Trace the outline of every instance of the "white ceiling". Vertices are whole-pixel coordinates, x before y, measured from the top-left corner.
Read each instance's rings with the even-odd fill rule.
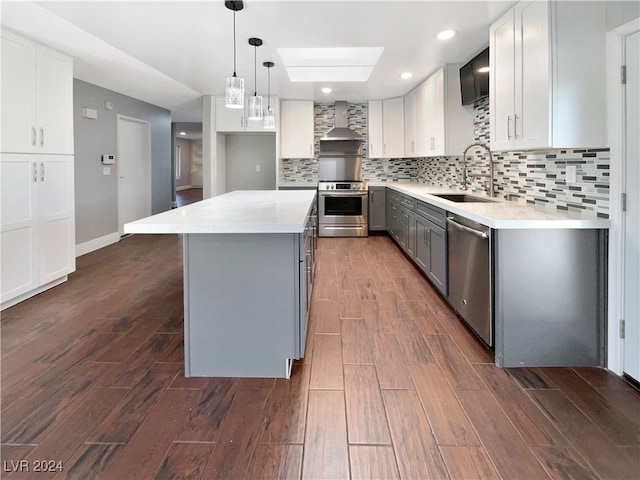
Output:
[[[276,64],[271,71],[271,91],[282,98],[361,101],[404,95],[444,63],[466,62],[488,44],[489,24],[516,2],[510,1],[288,1],[246,0],[242,11],[236,13],[238,77],[244,77],[247,94],[254,90],[254,49],[248,43],[249,37],[260,37],[265,44],[257,48],[258,70],[258,92],[266,96],[267,70],[261,62],[272,61]],[[1,21],[3,25],[74,56],[74,76],[81,80],[170,109],[174,121],[201,122],[201,95],[223,95],[225,78],[233,72],[233,13],[224,7],[224,0],[194,1],[67,1],[13,2],[2,0]],[[276,49],[302,47],[383,47],[384,51],[367,82],[290,82]],[[453,29],[458,33],[452,40],[440,41],[434,37],[443,29]],[[400,73],[410,70],[415,75],[409,80],[400,80]],[[322,94],[321,88],[329,85],[333,90],[330,95]]]

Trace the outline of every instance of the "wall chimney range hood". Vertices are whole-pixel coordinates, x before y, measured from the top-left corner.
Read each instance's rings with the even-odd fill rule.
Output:
[[[335,104],[334,128],[321,137],[321,142],[328,141],[351,141],[360,142],[362,141],[362,137],[354,131],[348,128],[348,105],[346,101],[336,101]]]

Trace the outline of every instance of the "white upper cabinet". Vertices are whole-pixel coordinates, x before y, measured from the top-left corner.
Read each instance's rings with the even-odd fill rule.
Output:
[[[404,105],[404,97],[398,97],[378,101],[368,101],[368,135],[369,139],[368,158],[404,158],[405,144],[404,122],[405,120]]]
[[[264,120],[248,120],[248,97],[245,97],[245,108],[227,108],[225,105],[225,97],[216,97],[216,131],[222,133],[254,132],[273,133],[273,129],[269,130],[264,128]],[[266,109],[266,96],[263,100],[263,105]],[[272,96],[272,106],[274,101]]]
[[[280,109],[281,115],[281,158],[315,158],[314,145],[314,106],[313,101],[301,100],[282,100]]]
[[[367,121],[368,129],[367,135],[368,137],[368,149],[367,154],[368,158],[383,158],[383,125],[382,121],[383,111],[382,100],[368,101],[367,113],[368,117]]]
[[[459,64],[448,64],[438,70],[405,97],[405,101],[410,98],[409,103],[415,103],[415,114],[405,115],[405,133],[413,134],[413,140],[406,136],[405,145],[415,146],[412,151],[406,150],[405,157],[449,156],[461,155],[466,145],[473,142],[473,112],[471,108],[462,106],[459,82]],[[409,124],[413,117],[414,125]]]
[[[31,153],[72,154],[74,150],[73,127],[73,71],[71,58],[6,31],[2,31],[2,140],[1,151],[15,153]]]
[[[418,92],[419,88],[413,90],[404,97],[404,122],[405,146],[404,148],[406,157],[416,157],[416,122],[417,124],[416,115],[416,109],[418,98]]]
[[[520,1],[490,27],[490,98],[491,150],[606,147],[606,115],[605,52],[606,18],[604,2],[550,2],[546,0]]]

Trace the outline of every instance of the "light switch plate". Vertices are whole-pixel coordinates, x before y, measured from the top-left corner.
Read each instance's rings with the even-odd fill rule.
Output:
[[[111,167],[106,166],[104,167],[103,168],[103,174],[104,176],[108,176],[111,175]]]
[[[261,164],[260,166],[259,164],[255,166],[255,170],[256,172],[260,172],[261,170]]]

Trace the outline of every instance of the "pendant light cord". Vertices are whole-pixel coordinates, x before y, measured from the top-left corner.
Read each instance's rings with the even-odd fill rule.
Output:
[[[233,77],[236,77],[236,25],[236,10],[233,10],[233,42],[234,62],[234,68]]]
[[[254,45],[254,96],[257,96],[257,45]]]
[[[268,67],[268,104],[267,108],[270,109],[270,67]]]

